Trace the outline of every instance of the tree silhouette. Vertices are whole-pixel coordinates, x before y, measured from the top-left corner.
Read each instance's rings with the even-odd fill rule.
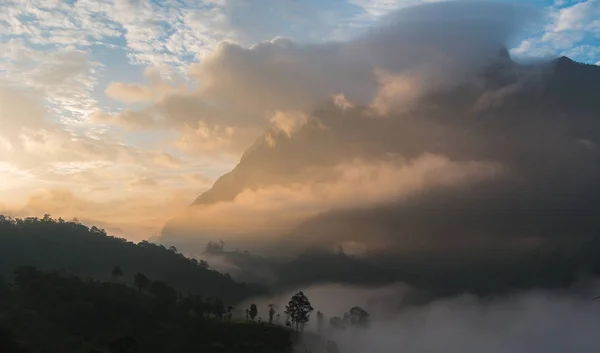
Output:
[[[227,309],[227,318],[228,322],[231,322],[233,309],[233,306],[228,306]]]
[[[133,275],[139,271],[149,278],[161,280],[181,293],[192,293],[210,297],[218,297],[229,303],[239,302],[246,298],[263,295],[267,290],[263,285],[239,283],[230,276],[209,268],[206,261],[187,258],[179,252],[170,251],[167,247],[147,241],[136,243],[120,238],[108,235],[97,227],[88,227],[81,224],[53,219],[48,216],[44,218],[15,218],[0,216],[0,273],[8,274],[16,267],[23,265],[33,265],[41,268],[60,269],[77,274],[84,278],[103,279],[109,278],[115,283],[112,271],[117,264],[125,274],[118,281],[132,283]]]
[[[328,341],[326,347],[326,352],[329,353],[338,353],[339,351],[337,344],[333,341]]]
[[[250,285],[235,282],[227,275],[203,268],[197,263],[165,247],[147,242],[133,243],[103,234],[101,230],[70,222],[54,221],[51,217],[18,219],[0,216],[0,274],[15,273],[11,282],[0,275],[0,353],[43,352],[80,353],[112,353],[247,352],[275,353],[291,351],[292,338],[290,330],[270,325],[253,325],[231,322],[233,307],[223,306],[224,302],[235,303],[256,290]],[[105,281],[111,277],[120,277],[125,267],[132,281]],[[164,279],[169,282],[155,281],[151,278]],[[38,270],[36,266],[43,266],[46,270]],[[79,270],[77,275],[69,272]]]
[[[120,266],[114,266],[114,267],[111,272],[111,276],[113,279],[113,280],[117,281],[123,276],[123,272]]]
[[[258,313],[257,307],[255,304],[251,304],[248,310],[248,315],[253,322]]]
[[[295,330],[298,331],[304,327],[304,326],[309,320],[310,313],[314,310],[310,302],[306,296],[301,290],[293,295],[288,304],[285,311],[294,326]]]
[[[318,331],[322,331],[324,318],[324,314],[320,311],[317,311],[317,321]]]
[[[139,346],[136,340],[133,336],[127,336],[125,337],[119,338],[113,341],[109,345],[109,353],[139,353]]]
[[[269,304],[269,324],[273,324],[273,319],[275,312],[274,306],[273,304]]]
[[[210,301],[209,308],[210,313],[215,317],[220,319],[224,319],[223,318],[226,312],[226,309],[222,300],[220,299],[214,299]]]
[[[9,328],[0,327],[0,352],[21,353],[26,353],[27,351],[21,348],[16,339],[13,332]]]
[[[344,330],[345,328],[345,324],[343,320],[339,317],[335,316],[330,319],[330,326],[334,329],[340,330]]]
[[[360,307],[356,306],[350,309],[348,317],[349,323],[354,326],[362,327],[366,327],[368,325],[369,315],[365,310]]]
[[[149,289],[150,293],[158,299],[160,303],[167,305],[171,305],[176,303],[177,299],[177,292],[173,289],[164,283],[160,281],[154,281],[150,284]]]
[[[143,274],[138,272],[134,276],[134,284],[137,289],[141,292],[149,290],[148,289],[150,284],[150,280]]]

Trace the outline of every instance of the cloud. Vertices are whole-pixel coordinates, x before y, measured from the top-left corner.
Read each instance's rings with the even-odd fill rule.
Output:
[[[548,291],[532,291],[504,297],[482,300],[465,294],[457,297],[438,300],[422,305],[410,305],[410,296],[415,294],[413,289],[401,284],[390,285],[385,287],[365,288],[332,284],[302,288],[315,309],[306,328],[306,332],[317,331],[316,310],[322,311],[325,316],[321,335],[325,336],[323,344],[328,340],[335,341],[340,351],[353,353],[382,352],[464,352],[468,353],[485,352],[510,352],[537,353],[574,351],[593,352],[600,348],[600,342],[594,330],[599,323],[596,311],[598,305],[589,299],[593,285],[582,292],[561,293]],[[353,306],[360,306],[370,314],[368,328],[350,328],[341,331],[330,328],[329,319],[335,316],[340,317]],[[241,306],[246,307],[251,302],[257,304],[260,316],[265,320],[269,304],[274,304],[278,313],[282,313],[294,290],[269,298],[255,298]],[[316,340],[307,339],[299,344],[298,349],[323,349]]]
[[[332,167],[316,168],[304,171],[309,180],[262,186],[242,191],[231,201],[224,201],[209,205],[197,205],[192,207],[170,224],[163,234],[166,242],[171,235],[180,241],[188,236],[190,241],[204,243],[217,238],[246,246],[251,243],[260,243],[267,237],[272,240],[286,236],[287,231],[297,225],[319,214],[334,210],[370,208],[405,199],[424,190],[448,187],[472,183],[501,176],[504,172],[502,167],[492,162],[454,162],[442,156],[425,154],[413,160],[404,160],[400,158],[381,161],[364,161],[358,160]],[[385,246],[370,242],[369,246]],[[309,242],[318,241],[311,236]]]
[[[24,129],[32,129],[45,127],[49,124],[44,118],[45,110],[41,102],[31,95],[24,92],[20,92],[15,90],[10,90],[3,87],[0,90],[0,121],[2,126],[3,134],[8,139],[19,133]]]
[[[308,120],[307,115],[297,112],[290,112],[286,113],[282,112],[276,112],[271,119],[271,121],[276,128],[283,132],[291,139],[292,134],[301,128]]]
[[[151,88],[147,86],[140,84],[130,84],[124,83],[116,82],[110,84],[106,89],[104,93],[109,97],[126,103],[140,103],[151,102],[153,99],[153,93]]]
[[[3,205],[7,211],[21,215],[41,215],[48,213],[65,218],[77,217],[84,219],[119,225],[133,237],[147,236],[155,232],[172,216],[191,202],[191,195],[210,187],[211,179],[202,175],[201,170],[205,168],[161,150],[143,149],[121,143],[108,133],[100,133],[95,137],[66,130],[62,125],[47,119],[48,114],[42,103],[41,97],[31,92],[2,88],[0,92],[0,171],[3,181],[2,185]],[[166,212],[160,208],[165,206],[175,213]]]
[[[104,92],[106,96],[118,101],[128,104],[145,103],[151,103],[159,101],[168,95],[180,93],[184,95],[189,93],[190,91],[178,76],[173,74],[170,70],[163,67],[153,66],[145,69],[144,74],[145,78],[149,81],[149,84],[113,82],[108,85]]]
[[[111,228],[120,229],[119,236],[125,236],[129,239],[142,240],[156,234],[161,225],[178,211],[185,207],[188,201],[186,196],[183,192],[159,193],[158,195],[134,194],[118,197],[105,197],[101,199],[91,200],[75,194],[71,191],[64,189],[44,189],[31,194],[22,208],[12,208],[9,212],[14,216],[36,216],[40,217],[46,214],[50,214],[55,218],[59,217],[70,220],[76,218],[90,226],[94,225],[99,226],[103,224]],[[144,189],[148,187],[148,179],[128,184],[132,187]],[[98,196],[96,192],[87,195]]]
[[[133,86],[123,83],[112,83],[107,89],[106,93],[121,100],[138,101],[155,97],[153,103],[139,111],[127,110],[101,120],[133,129],[172,129],[181,135],[172,142],[182,152],[214,153],[217,149],[238,155],[268,128],[274,127],[290,136],[291,130],[297,130],[315,108],[342,96],[350,104],[372,105],[381,112],[397,108],[408,109],[412,103],[433,89],[442,89],[474,78],[491,59],[496,58],[509,40],[527,20],[536,17],[530,9],[504,4],[475,4],[449,3],[405,9],[378,27],[349,41],[311,44],[300,43],[280,37],[246,48],[238,44],[223,42],[216,49],[190,68],[189,75],[196,83],[197,89],[169,91],[156,98],[158,90],[154,86]],[[445,12],[451,12],[451,17],[445,16]]]
[[[102,69],[102,64],[93,60],[86,51],[67,47],[50,50],[43,50],[37,47],[33,47],[22,39],[12,39],[1,45],[5,52],[4,59],[5,63],[1,71],[4,77],[4,87],[16,87],[20,89],[33,90],[44,96],[47,103],[53,110],[55,114],[54,118],[58,120],[58,116],[67,122],[80,121],[88,114],[96,109],[97,100],[91,95],[97,83],[99,73]]]
[[[292,135],[268,132],[245,153],[235,169],[218,180],[210,191],[200,196],[187,214],[166,225],[162,241],[194,246],[222,236],[236,245],[261,250],[299,249],[309,244],[331,245],[353,243],[375,252],[404,256],[448,253],[466,260],[501,250],[516,255],[562,241],[576,247],[593,234],[597,224],[592,214],[599,208],[595,179],[600,174],[595,147],[598,140],[597,105],[589,93],[595,85],[595,73],[576,75],[572,73],[591,69],[565,60],[533,66],[516,64],[503,49],[526,19],[537,19],[537,12],[506,4],[465,2],[427,5],[406,9],[388,17],[382,25],[351,41],[305,45],[278,38],[247,49],[233,44],[223,44],[211,57],[191,70],[201,84],[197,94],[215,105],[246,107],[251,111],[290,112],[309,110],[307,122]],[[450,184],[409,184],[411,168],[396,165],[385,179],[385,168],[375,169],[367,162],[383,161],[389,153],[415,162],[431,154],[464,168],[463,163],[476,163],[485,177],[470,176]],[[335,165],[350,169],[352,159],[368,161],[357,167],[356,175],[366,175],[365,179],[343,179],[353,174],[336,174]],[[438,181],[453,173],[444,169],[431,172]],[[415,179],[431,181],[427,175],[415,172]],[[485,175],[486,166],[495,171]]]
[[[557,32],[565,31],[584,30],[591,30],[600,33],[600,20],[598,20],[598,16],[600,16],[600,2],[597,0],[588,0],[576,3],[573,6],[564,8],[559,11],[555,25],[553,30]]]
[[[251,48],[246,49],[238,45],[223,43],[209,56],[191,68],[191,75],[201,83],[199,91],[201,96],[207,100],[244,106],[253,111],[295,110],[306,111],[328,98],[342,93],[349,101],[367,104],[376,96],[381,87],[383,72],[395,75],[414,78],[409,84],[413,92],[418,89],[425,90],[452,82],[461,82],[476,73],[503,49],[512,36],[516,34],[524,21],[535,17],[530,10],[503,4],[476,4],[448,3],[435,6],[421,6],[401,11],[386,23],[364,35],[347,42],[335,42],[320,44],[299,44],[290,40],[279,38],[258,44]]]
[[[571,54],[575,59],[590,62],[596,60],[594,56],[590,57],[584,53],[576,53],[572,51],[574,47],[581,46],[600,38],[600,23],[597,19],[600,15],[600,2],[597,0],[586,0],[584,1],[571,2],[567,4],[557,2],[548,8],[548,22],[532,36],[522,41],[513,51],[516,55],[538,57],[545,57]]]

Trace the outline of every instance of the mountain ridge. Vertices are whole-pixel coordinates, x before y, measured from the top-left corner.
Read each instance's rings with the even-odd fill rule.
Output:
[[[211,188],[196,198],[192,205],[209,204],[221,201],[231,201],[244,188],[244,184],[253,176],[241,176],[241,171],[252,174],[249,169],[256,168],[256,160],[255,156],[260,153],[267,154],[267,158],[273,158],[272,153],[268,153],[274,148],[269,147],[265,140],[265,136],[261,136],[243,155],[234,169],[220,177]],[[538,93],[556,96],[566,96],[560,86],[572,87],[573,81],[580,81],[590,85],[596,83],[600,88],[600,67],[576,62],[564,56],[540,66],[544,67],[551,67],[552,73],[541,88],[547,91]],[[315,130],[320,121],[325,119],[329,122],[333,121],[332,116],[344,119],[351,113],[344,114],[337,111],[332,111],[332,105],[328,104],[314,112],[311,116],[311,120],[295,135],[290,139],[299,139],[298,135],[303,135],[308,130]],[[552,107],[560,104],[567,105],[581,104],[590,105],[590,98],[585,96],[575,100],[572,94],[567,94],[572,101],[554,100]],[[288,136],[272,129],[265,132],[276,138],[276,145],[287,144]],[[290,167],[292,172],[295,168],[284,161],[283,165],[269,162],[269,168],[285,169]],[[504,62],[503,67],[514,68],[516,64],[511,60],[508,65]],[[593,90],[588,89],[589,95],[593,95]],[[358,110],[367,108],[357,107],[352,110]],[[528,68],[538,68],[534,66],[524,66]],[[325,114],[331,115],[324,118]],[[596,98],[591,96],[592,100]]]

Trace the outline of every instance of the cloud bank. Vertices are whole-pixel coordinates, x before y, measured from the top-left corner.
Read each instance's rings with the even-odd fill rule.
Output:
[[[385,114],[391,107],[404,109],[418,98],[434,90],[444,89],[475,78],[484,66],[498,57],[502,51],[525,24],[537,19],[538,13],[527,7],[503,4],[450,2],[412,7],[400,11],[366,33],[351,40],[315,44],[301,43],[279,37],[247,48],[237,44],[222,42],[200,62],[190,66],[189,77],[197,83],[197,88],[179,92],[162,87],[163,94],[157,97],[157,88],[116,82],[110,85],[106,92],[114,99],[131,102],[157,98],[156,102],[135,114],[128,110],[112,117],[112,123],[133,128],[173,128],[184,133],[183,139],[188,139],[192,130],[205,132],[195,134],[194,139],[210,147],[211,140],[218,141],[212,145],[238,153],[248,147],[280,115],[307,114],[323,102],[342,95],[350,102],[373,106]]]
[[[422,306],[399,306],[401,300],[410,289],[400,285],[367,289],[329,285],[307,289],[306,293],[314,307],[325,313],[325,325],[321,332],[327,339],[335,341],[341,351],[357,353],[375,352],[379,353],[390,352],[515,352],[531,353],[575,351],[580,352],[593,352],[600,348],[600,341],[593,331],[598,324],[598,304],[582,294],[534,291],[507,297],[489,300],[477,299],[468,295],[436,301]],[[344,331],[330,329],[328,321],[333,316],[340,316],[356,305],[363,307],[370,313],[369,328],[349,328]],[[317,331],[316,316],[313,312],[307,331]],[[273,301],[281,309],[286,301]],[[259,304],[259,311],[269,310]],[[314,342],[304,342],[308,347]]]

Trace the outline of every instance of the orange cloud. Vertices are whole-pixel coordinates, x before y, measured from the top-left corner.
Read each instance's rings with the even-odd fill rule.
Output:
[[[243,240],[244,236],[256,242],[265,237],[281,237],[303,221],[322,213],[334,210],[367,208],[387,203],[400,201],[420,191],[433,188],[449,187],[495,177],[503,173],[503,168],[494,162],[455,162],[441,155],[424,154],[417,158],[409,161],[398,158],[376,161],[366,161],[358,160],[328,168],[314,169],[310,181],[302,183],[284,183],[244,190],[231,201],[225,201],[214,204],[194,206],[188,209],[168,227],[168,231],[181,236],[187,235],[196,238],[206,236],[206,240],[223,239]]]

